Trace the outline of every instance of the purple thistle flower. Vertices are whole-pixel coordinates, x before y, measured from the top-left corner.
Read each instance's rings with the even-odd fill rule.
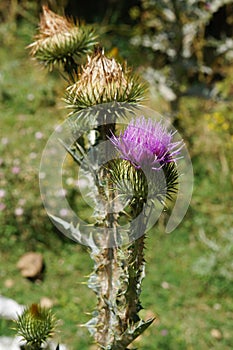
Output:
[[[183,146],[183,141],[172,142],[173,138],[175,132],[166,130],[168,129],[160,122],[156,122],[151,119],[145,119],[142,115],[142,117],[132,120],[123,133],[122,132],[118,138],[114,134],[110,140],[119,152],[121,158],[129,161],[137,168],[149,167],[154,170],[161,169],[162,166],[167,163],[174,162],[178,159],[177,156]]]

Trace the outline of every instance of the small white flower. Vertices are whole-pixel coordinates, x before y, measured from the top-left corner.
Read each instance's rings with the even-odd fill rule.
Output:
[[[16,208],[14,213],[15,213],[16,216],[22,216],[24,212],[23,208],[21,207],[17,207],[19,208]]]
[[[6,194],[6,191],[4,189],[0,189],[0,198],[4,198]]]
[[[42,139],[43,137],[43,133],[39,132],[36,132],[35,134],[35,138],[38,139]]]

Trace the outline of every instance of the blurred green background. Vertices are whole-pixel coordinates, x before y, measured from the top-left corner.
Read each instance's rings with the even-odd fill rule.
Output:
[[[183,221],[172,234],[164,234],[163,218],[148,234],[146,254],[147,274],[143,283],[142,302],[144,309],[141,314],[146,318],[156,314],[158,322],[151,326],[144,335],[135,341],[134,347],[146,350],[183,350],[232,349],[233,301],[233,238],[232,215],[233,93],[233,69],[231,64],[233,57],[233,1],[147,1],[122,1],[106,0],[102,1],[48,1],[50,8],[57,13],[71,15],[96,27],[107,54],[122,61],[126,59],[131,67],[149,84],[146,105],[172,119],[183,137],[189,150],[193,165],[195,178],[193,196],[189,209]],[[0,109],[1,113],[0,162],[0,293],[23,304],[35,303],[46,297],[52,301],[54,311],[60,321],[56,339],[75,350],[95,349],[88,332],[79,325],[88,321],[95,304],[95,297],[85,284],[92,268],[92,262],[85,247],[79,246],[59,234],[49,221],[41,202],[38,181],[38,172],[41,154],[48,138],[56,126],[66,119],[67,113],[63,101],[65,84],[57,72],[48,73],[32,61],[26,48],[32,41],[37,29],[42,1],[6,1],[2,0],[0,6]],[[43,281],[32,283],[21,276],[15,264],[22,254],[30,250],[43,253],[46,269]],[[0,319],[0,335],[13,335],[13,322]],[[88,211],[84,203],[80,201],[80,209],[84,218]],[[72,186],[72,178],[68,179],[67,186]]]

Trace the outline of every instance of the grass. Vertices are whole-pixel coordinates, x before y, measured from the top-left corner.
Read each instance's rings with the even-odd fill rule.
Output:
[[[94,349],[91,339],[87,331],[79,325],[88,321],[89,317],[86,313],[93,310],[95,303],[95,297],[85,284],[93,266],[85,247],[80,246],[59,235],[50,222],[42,206],[38,183],[38,171],[41,154],[48,138],[56,125],[63,121],[66,115],[59,98],[63,95],[64,84],[57,73],[48,74],[36,66],[29,58],[25,46],[29,44],[34,33],[32,26],[23,24],[16,28],[7,29],[3,23],[0,30],[8,35],[10,40],[3,39],[0,51],[1,78],[1,138],[0,142],[1,158],[1,189],[5,190],[0,215],[0,293],[23,304],[39,302],[43,296],[53,300],[53,309],[59,320],[57,340],[67,344],[71,350],[86,349]],[[192,157],[195,179],[192,202],[184,220],[174,232],[168,235],[164,234],[162,221],[148,233],[146,254],[147,266],[147,275],[143,283],[142,302],[145,309],[141,312],[146,319],[156,314],[157,320],[144,334],[135,341],[135,347],[145,350],[193,350],[222,349],[229,350],[233,348],[232,329],[233,308],[232,304],[233,282],[232,255],[232,217],[231,213],[232,179],[232,165],[230,161],[232,152],[232,103],[199,100],[192,98],[187,98],[182,101],[180,113],[186,141]],[[23,278],[16,267],[16,263],[23,253],[30,250],[42,252],[46,266],[44,281],[33,283]],[[13,335],[12,321],[0,320],[0,335]],[[208,239],[215,243],[219,250],[214,251],[200,239],[200,234],[203,230]],[[83,217],[87,215],[84,202],[82,204]],[[161,103],[154,102],[152,107],[157,110]],[[230,126],[226,130],[223,126],[226,121]],[[16,215],[20,207],[22,215]],[[163,104],[159,111],[163,113]],[[221,117],[215,118],[217,112]]]

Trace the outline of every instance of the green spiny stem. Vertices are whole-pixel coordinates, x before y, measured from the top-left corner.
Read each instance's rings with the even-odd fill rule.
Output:
[[[128,283],[128,288],[126,294],[126,301],[127,299],[125,326],[129,324],[134,324],[140,320],[138,314],[142,307],[140,302],[141,284],[144,275],[145,261],[144,257],[145,237],[145,224],[142,220],[137,227],[137,231],[135,233],[135,227],[132,227],[131,235],[137,237],[137,233],[140,232],[141,236],[133,241],[133,243],[129,246],[128,251],[128,257],[127,261],[129,278]],[[136,202],[133,209],[134,217],[138,216],[143,209],[143,202]]]
[[[98,268],[95,272],[99,275],[99,279],[101,284],[101,288],[100,292],[98,296],[98,302],[97,306],[98,312],[98,320],[96,330],[95,339],[98,344],[103,347],[109,346],[114,340],[114,335],[117,331],[117,316],[115,312],[116,308],[115,299],[116,301],[117,287],[118,283],[121,272],[118,265],[117,257],[117,253],[116,249],[112,248],[106,248],[99,256],[99,263]]]
[[[105,203],[105,210],[106,214],[103,223],[105,230],[104,237],[101,237],[102,240],[106,239],[106,246],[110,248],[100,248],[100,251],[96,254],[92,254],[92,257],[95,262],[94,271],[92,275],[97,282],[93,288],[97,296],[97,311],[96,324],[94,338],[101,348],[104,348],[111,345],[114,341],[116,334],[120,335],[122,331],[121,324],[121,319],[118,314],[117,305],[117,297],[119,293],[119,284],[122,274],[122,268],[119,262],[118,252],[118,248],[116,247],[117,227],[118,214],[115,214],[113,206],[115,195],[114,191],[112,189],[111,181],[109,181],[108,174],[105,168],[102,168],[98,175],[99,180],[97,183],[98,191],[100,195],[100,199]],[[110,134],[109,125],[103,125],[99,130],[99,140],[106,140],[106,136]],[[115,233],[109,236],[109,229]],[[105,187],[99,185],[105,182]],[[115,125],[111,125],[111,129],[115,128]],[[88,284],[91,288],[91,283]]]
[[[73,83],[75,82],[77,74],[78,74],[78,70],[79,66],[78,65],[75,61],[73,57],[71,56],[64,64],[64,72],[67,73],[70,82]]]
[[[100,293],[97,306],[99,314],[95,339],[100,346],[109,346],[114,340],[116,333],[121,332],[121,328],[119,331],[119,322],[116,302],[119,286],[119,279],[122,273],[122,270],[119,264],[117,250],[119,249],[115,247],[116,243],[117,221],[117,214],[114,214],[114,210],[111,203],[115,196],[115,194],[111,187],[111,183],[107,182],[109,200],[106,203],[106,216],[104,224],[106,233],[105,236],[108,240],[107,245],[110,247],[103,250],[101,262],[101,268],[96,272],[102,274],[102,293]],[[109,237],[108,232],[109,228],[116,232],[114,235]],[[103,175],[106,176],[105,169],[103,169]]]
[[[145,323],[143,327],[138,325],[141,320],[138,315],[141,308],[140,300],[141,286],[141,282],[144,275],[144,249],[145,233],[137,239],[126,249],[121,249],[118,247],[104,249],[94,257],[95,263],[95,273],[99,283],[96,295],[98,299],[97,307],[98,313],[96,325],[95,339],[101,349],[121,350],[125,350],[128,345],[140,334],[148,327],[150,323]],[[106,224],[106,231],[109,227],[113,228],[117,221],[117,217],[110,213],[106,217],[105,226]],[[142,203],[137,203],[134,208],[138,214],[143,207]],[[146,223],[142,222],[138,228],[140,232],[144,232]],[[132,231],[137,230],[133,226]]]
[[[145,263],[143,250],[144,250],[145,235],[143,235],[135,241],[128,249],[129,253],[129,260],[126,262],[128,263],[129,275],[128,288],[126,294],[127,304],[126,308],[126,312],[125,327],[129,324],[134,324],[140,320],[138,314],[142,307],[140,301],[141,285],[141,281],[144,276],[144,267]]]

